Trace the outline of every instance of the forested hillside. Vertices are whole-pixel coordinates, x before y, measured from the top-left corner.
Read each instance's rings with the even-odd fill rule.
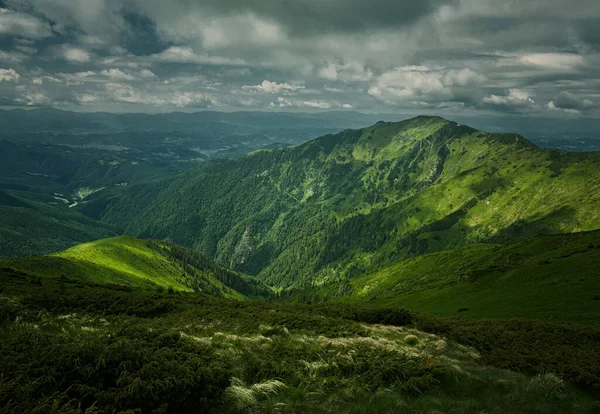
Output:
[[[38,195],[26,193],[29,197],[9,191],[0,190],[0,254],[0,258],[20,256],[37,255],[60,251],[76,244],[92,240],[117,235],[115,227],[94,220],[76,211],[34,200]]]
[[[208,163],[199,169],[156,184],[131,188],[125,197],[108,204],[101,218],[135,236],[169,239],[195,249],[227,266],[256,276],[266,283],[282,287],[322,286],[339,282],[398,260],[475,243],[500,243],[525,239],[537,234],[582,231],[600,227],[600,213],[596,207],[600,201],[600,154],[541,149],[519,135],[486,133],[436,117],[419,117],[398,123],[379,122],[371,127],[328,135],[293,148],[256,152],[242,158]]]

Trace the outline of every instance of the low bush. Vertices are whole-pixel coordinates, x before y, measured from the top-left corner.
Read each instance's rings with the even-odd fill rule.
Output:
[[[0,343],[0,366],[2,374],[0,389],[0,412],[8,413],[27,412],[47,413],[52,412],[63,412],[76,409],[110,413],[136,409],[140,412],[207,412],[218,406],[225,391],[230,383],[229,367],[223,359],[216,358],[212,349],[200,343],[182,340],[179,334],[149,331],[146,327],[133,325],[121,327],[113,334],[89,331],[80,334],[71,332],[53,333],[38,329],[14,328]]]
[[[563,378],[583,386],[600,390],[600,327],[593,326],[518,319],[487,319],[447,318],[420,314],[415,317],[415,323],[418,328],[425,331],[446,336],[463,344],[474,347],[481,353],[482,362],[497,367],[530,374],[556,373]]]

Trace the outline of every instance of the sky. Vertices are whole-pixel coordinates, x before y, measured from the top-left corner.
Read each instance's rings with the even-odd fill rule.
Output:
[[[145,112],[216,110],[304,111],[349,110],[376,113],[416,113],[510,115],[565,118],[600,118],[600,0],[130,0],[0,0],[0,107],[54,107],[79,111]]]

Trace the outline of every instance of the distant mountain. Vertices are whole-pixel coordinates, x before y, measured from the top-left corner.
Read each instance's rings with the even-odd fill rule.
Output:
[[[93,217],[96,210],[102,210],[102,204],[98,205],[93,200],[99,194],[103,200],[118,196],[127,186],[157,181],[197,165],[197,163],[163,162],[151,157],[144,157],[134,153],[85,148],[70,148],[64,146],[40,143],[17,143],[0,140],[0,257],[39,255],[56,252],[80,243],[117,234],[114,228],[86,217],[81,212]]]
[[[239,159],[210,162],[198,169],[159,183],[130,188],[124,196],[108,203],[101,216],[104,221],[123,229],[128,234],[145,237],[166,238],[193,248],[227,266],[256,276],[266,283],[280,287],[314,287],[335,284],[403,259],[477,243],[502,243],[526,239],[537,234],[572,232],[600,228],[600,186],[600,153],[571,153],[540,148],[519,135],[486,133],[437,117],[419,117],[397,123],[379,122],[371,127],[327,135],[293,148],[255,152]]]
[[[99,112],[89,113],[65,111],[51,108],[41,108],[32,110],[0,110],[0,122],[3,126],[2,135],[36,133],[69,133],[94,132],[104,134],[122,131],[157,132],[179,131],[184,132],[203,132],[209,134],[230,132],[244,133],[250,130],[274,131],[290,129],[339,129],[345,126],[351,127],[373,122],[380,116],[350,111],[330,111],[319,113],[263,112],[225,112],[205,111],[190,113],[177,112],[153,114],[139,113],[117,113]]]
[[[115,113],[101,112],[89,113],[65,111],[52,108],[40,108],[31,110],[16,109],[0,111],[0,138],[16,142],[39,142],[66,145],[135,150],[162,155],[164,159],[187,159],[230,158],[240,156],[257,149],[297,145],[319,136],[338,132],[344,129],[366,127],[380,120],[391,121],[400,121],[411,117],[408,113],[371,114],[352,111],[327,111],[312,113],[242,111],[238,112],[203,111],[191,113],[176,112],[155,114],[137,113]],[[501,117],[480,115],[473,117],[455,115],[454,120],[462,124],[469,124],[483,131],[516,133],[526,136],[539,146],[575,151],[597,150],[600,140],[600,121],[593,118],[580,118],[568,119],[505,115]]]
[[[345,128],[366,126],[378,120],[379,116],[354,112],[298,113],[242,112],[225,113],[208,111],[192,113],[137,114],[91,113],[70,112],[49,108],[41,108],[33,110],[0,110],[0,123],[3,127],[0,133],[0,139],[15,142],[32,142],[67,145],[74,147],[111,149],[116,152],[127,151],[151,158],[158,158],[164,161],[202,161],[206,159],[237,157],[257,149],[295,145],[325,134],[338,132]],[[401,115],[393,119],[403,119]]]
[[[76,284],[115,285],[125,287],[158,290],[195,291],[232,299],[241,300],[257,296],[268,297],[271,293],[270,289],[250,277],[224,268],[194,252],[180,246],[158,241],[147,241],[121,236],[81,244],[60,253],[46,256],[0,260],[0,271],[6,276],[11,273],[18,277],[26,276],[40,279],[40,283],[70,282]]]

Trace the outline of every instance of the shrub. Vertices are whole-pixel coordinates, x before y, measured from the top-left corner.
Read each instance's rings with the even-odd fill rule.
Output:
[[[22,329],[0,342],[0,367],[5,378],[0,383],[0,406],[6,407],[3,412],[24,412],[32,410],[39,412],[52,412],[55,402],[64,407],[61,411],[66,411],[73,400],[83,410],[96,406],[102,408],[102,412],[133,410],[164,412],[202,412],[220,404],[223,395],[230,382],[229,369],[220,358],[215,358],[211,349],[204,345],[181,340],[168,333],[151,332],[147,329],[135,326],[127,326],[108,336],[102,333],[87,332],[76,335],[66,333],[52,334],[36,329]]]
[[[405,343],[409,345],[414,346],[418,344],[419,343],[419,339],[417,336],[413,335],[407,335],[404,339]]]
[[[442,335],[468,346],[472,346],[480,353],[483,363],[505,369],[531,374],[544,374],[551,371],[560,377],[578,384],[600,390],[600,327],[593,326],[518,319],[471,319],[456,317],[450,318],[419,314],[414,317],[417,328],[429,332]]]
[[[561,396],[565,389],[565,385],[564,381],[553,373],[547,373],[545,374],[539,374],[531,380],[531,384],[541,390],[542,393],[547,397],[556,397]]]

